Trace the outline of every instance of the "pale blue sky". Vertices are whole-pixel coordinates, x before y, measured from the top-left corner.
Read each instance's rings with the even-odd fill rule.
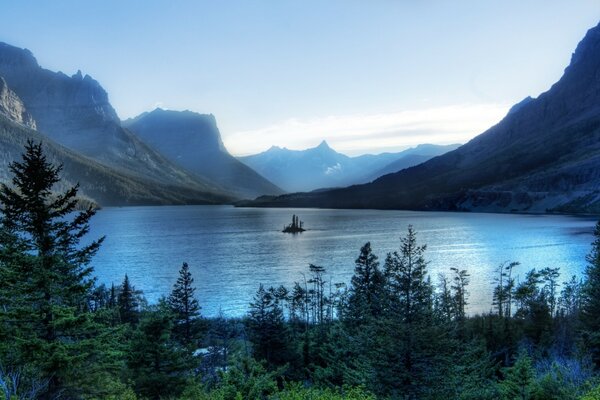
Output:
[[[101,82],[121,119],[133,116],[157,106],[215,114],[226,145],[234,154],[249,154],[275,145],[301,149],[327,139],[333,147],[351,154],[392,150],[423,142],[449,143],[466,141],[500,119],[510,105],[529,95],[538,96],[560,77],[581,37],[600,21],[600,0],[404,1],[299,0],[295,1],[141,1],[56,1],[0,0],[0,41],[31,49],[42,66],[72,74],[79,69]]]

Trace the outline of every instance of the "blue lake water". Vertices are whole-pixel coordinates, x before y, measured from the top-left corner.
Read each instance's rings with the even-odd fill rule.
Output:
[[[228,316],[244,315],[259,284],[291,286],[294,281],[300,281],[310,262],[325,267],[330,282],[349,282],[360,247],[369,240],[382,265],[387,253],[398,249],[400,236],[405,235],[409,224],[415,226],[420,244],[426,244],[430,275],[435,283],[439,273],[448,273],[451,268],[467,269],[471,275],[469,313],[483,312],[490,309],[493,274],[499,263],[518,260],[521,264],[516,271],[522,277],[530,268],[560,267],[564,281],[573,274],[580,275],[585,267],[585,256],[589,252],[595,219],[583,217],[364,210],[292,209],[259,209],[224,206],[170,206],[162,207],[102,208],[93,219],[91,237],[106,235],[104,244],[92,263],[99,282],[120,284],[126,272],[137,289],[142,289],[150,303],[170,292],[182,262],[188,262],[194,278],[203,315],[214,316],[221,310]],[[296,235],[281,233],[283,226],[291,221],[291,214],[298,214],[308,230]]]

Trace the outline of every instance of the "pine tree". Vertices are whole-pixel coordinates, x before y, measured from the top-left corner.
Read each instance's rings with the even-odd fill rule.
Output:
[[[390,298],[390,307],[397,316],[404,322],[411,324],[429,316],[431,310],[433,289],[427,274],[427,263],[424,258],[426,245],[417,246],[416,233],[411,225],[408,226],[408,236],[401,238],[400,253],[396,252],[388,254],[385,264],[385,274],[387,279]]]
[[[424,383],[437,374],[432,367],[443,368],[443,363],[434,363],[433,359],[442,354],[440,350],[444,348],[445,333],[434,324],[433,311],[433,288],[427,273],[427,263],[424,257],[426,246],[417,244],[416,233],[411,225],[406,236],[401,238],[400,251],[388,254],[384,267],[386,282],[387,298],[386,319],[381,321],[380,331],[375,334],[379,342],[376,347],[380,349],[376,358],[379,385],[387,391],[384,395],[398,396],[402,394],[414,397],[419,397],[419,391],[436,382]]]
[[[182,349],[171,336],[172,324],[172,315],[162,304],[157,307],[146,311],[140,321],[130,343],[127,360],[128,372],[137,392],[147,399],[175,398],[181,393],[185,386],[187,372],[190,368],[190,360],[187,352]]]
[[[260,361],[264,360],[271,366],[280,366],[286,363],[289,359],[290,354],[289,343],[289,335],[288,328],[284,319],[283,311],[275,295],[275,289],[271,287],[267,291],[261,283],[250,307],[249,315],[246,325],[248,330],[249,338],[253,346],[253,353],[255,358]]]
[[[139,318],[139,303],[136,290],[131,284],[127,274],[125,276],[118,295],[117,302],[121,323],[135,324]]]
[[[588,265],[585,271],[585,279],[582,291],[582,302],[580,312],[583,338],[589,350],[591,351],[593,360],[596,366],[600,366],[600,220],[596,225],[594,232],[594,241],[592,245],[592,249],[587,258]]]
[[[13,175],[11,186],[2,185],[0,189],[0,202],[2,209],[2,225],[0,231],[0,272],[3,282],[0,297],[2,312],[10,316],[10,325],[14,328],[12,342],[18,344],[22,362],[34,364],[49,381],[45,397],[66,396],[83,389],[74,383],[81,378],[84,369],[81,364],[86,351],[90,351],[91,344],[86,336],[91,330],[86,314],[93,281],[89,263],[100,247],[103,238],[82,246],[79,241],[89,232],[89,222],[95,213],[91,207],[74,215],[78,202],[78,184],[59,194],[53,190],[60,181],[61,166],[53,166],[43,153],[42,144],[28,141],[21,161],[11,163],[8,168]],[[81,350],[80,345],[85,342],[88,350]],[[14,340],[21,335],[26,340]]]
[[[355,262],[355,270],[351,282],[350,292],[348,300],[348,309],[347,319],[350,325],[354,327],[359,328],[361,324],[367,323],[373,318],[377,318],[381,313],[383,308],[384,294],[384,278],[382,273],[379,269],[379,263],[376,255],[372,253],[370,242],[368,242],[360,249],[360,253]]]
[[[196,320],[199,316],[201,307],[194,295],[196,289],[193,285],[193,279],[188,264],[184,262],[179,272],[179,276],[168,299],[168,304],[175,317],[175,328],[176,336],[179,337],[182,343],[187,346],[191,345],[196,334],[197,328]]]
[[[503,396],[506,400],[528,400],[532,399],[536,390],[535,373],[531,359],[525,352],[521,351],[518,356],[513,366],[507,369],[505,373],[505,380],[501,382],[501,389]]]

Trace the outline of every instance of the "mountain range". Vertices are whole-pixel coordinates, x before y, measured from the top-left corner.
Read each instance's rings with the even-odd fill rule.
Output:
[[[57,189],[62,190],[77,183],[81,185],[81,199],[105,205],[154,204],[185,204],[194,203],[211,204],[231,201],[233,198],[211,190],[200,190],[192,186],[188,187],[159,182],[142,177],[138,174],[110,167],[81,154],[62,145],[36,131],[37,124],[17,94],[9,88],[4,79],[0,78],[0,159],[0,182],[10,182],[11,177],[8,166],[11,162],[19,160],[25,144],[29,140],[44,143],[44,150],[47,158],[56,165],[63,164],[62,179]]]
[[[214,116],[184,111],[179,112],[157,109],[126,121],[120,121],[103,88],[92,78],[79,72],[71,76],[42,68],[28,50],[0,43],[0,182],[9,182],[8,163],[19,159],[27,139],[43,142],[50,161],[63,164],[64,186],[80,182],[82,196],[103,205],[172,204],[219,204],[235,202],[239,205],[263,206],[485,211],[490,212],[531,212],[600,213],[600,24],[589,30],[577,47],[561,79],[537,98],[528,97],[514,106],[500,122],[462,146],[421,145],[403,152],[349,157],[334,151],[325,141],[315,148],[299,151],[274,147],[263,153],[238,159],[229,154],[223,144]],[[283,190],[297,192],[282,195]],[[254,200],[239,200],[259,196]]]
[[[371,183],[332,190],[261,198],[252,204],[258,206],[274,206],[440,210],[463,210],[505,212],[600,212],[600,25],[589,30],[577,47],[561,79],[537,98],[528,98],[518,104],[497,124],[457,149],[413,167],[381,177]]]
[[[328,145],[326,141],[322,141],[318,146],[304,150],[292,150],[275,146],[264,152],[255,155],[239,157],[241,161],[280,187],[289,192],[311,191],[315,189],[337,187],[369,182],[382,175],[416,165],[433,157],[454,149],[460,145],[450,145],[446,146],[425,144],[396,153],[384,153],[376,155],[365,155],[350,157],[337,152]]]
[[[5,43],[0,44],[0,113],[3,117],[0,121],[1,131],[6,134],[2,139],[5,143],[2,160],[3,165],[20,157],[22,148],[10,144],[25,143],[17,133],[24,137],[34,137],[44,142],[51,152],[69,157],[75,156],[91,168],[85,176],[74,172],[73,176],[81,177],[82,193],[105,205],[156,204],[206,204],[230,202],[252,194],[279,194],[280,190],[256,174],[257,188],[252,188],[254,180],[248,179],[245,187],[241,190],[235,185],[187,169],[152,147],[130,130],[124,127],[110,103],[106,92],[97,81],[79,71],[71,76],[42,68],[30,51],[12,46]],[[127,182],[121,189],[110,187],[112,181]],[[97,171],[105,171],[111,178],[96,176]],[[70,173],[65,159],[65,176]],[[242,169],[247,168],[230,156]]]

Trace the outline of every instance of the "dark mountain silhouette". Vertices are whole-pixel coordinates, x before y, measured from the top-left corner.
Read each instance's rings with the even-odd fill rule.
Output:
[[[206,177],[216,183],[239,196],[252,198],[265,194],[281,194],[282,190],[228,153],[222,142],[214,115],[204,115],[188,111],[172,111],[158,108],[151,112],[145,113],[133,119],[128,120],[122,123],[153,148],[165,156],[172,162],[201,177]]]
[[[458,149],[397,173],[386,175],[369,184],[315,193],[287,195],[276,198],[263,198],[254,205],[414,209],[437,210],[460,210],[540,212],[550,211],[569,212],[600,212],[600,25],[589,31],[579,44],[562,78],[547,91],[535,99],[527,99],[514,107],[502,121]]]
[[[321,188],[347,186],[352,184],[369,182],[386,173],[393,172],[418,164],[431,158],[436,155],[442,154],[458,146],[421,145],[398,153],[384,153],[376,155],[365,155],[354,157],[350,157],[337,152],[328,145],[326,141],[322,141],[318,146],[304,150],[292,150],[275,146],[264,152],[258,154],[238,158],[243,162],[282,188],[291,192],[304,191],[310,191]]]

